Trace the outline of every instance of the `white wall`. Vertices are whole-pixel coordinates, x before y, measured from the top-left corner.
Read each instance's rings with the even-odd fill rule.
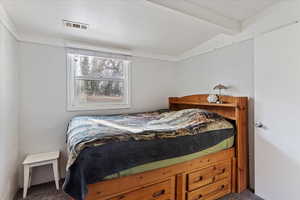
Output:
[[[299,55],[300,49],[300,42],[299,38],[300,32],[300,24],[298,23],[263,35],[255,39],[255,120],[263,123],[265,128],[256,129],[255,140],[255,151],[256,163],[255,167],[256,173],[255,192],[264,199],[273,200],[299,200],[300,160],[299,151],[300,142],[299,125],[300,99],[299,89],[300,81],[299,77],[300,71],[300,59]]]
[[[18,112],[19,100],[18,95],[19,91],[18,70],[19,70],[18,59],[18,43],[16,40],[6,29],[0,22],[0,164],[0,200],[12,200],[17,188],[18,156],[19,147],[18,140],[18,136],[19,110]]]
[[[222,48],[212,52],[193,57],[189,59],[180,62],[177,68],[176,76],[177,78],[177,96],[216,92],[211,90],[216,84],[221,83],[231,88],[223,93],[225,94],[239,96],[246,96],[250,97],[249,110],[249,125],[250,159],[251,186],[253,189],[254,183],[254,149],[253,137],[253,117],[254,111],[253,107],[254,87],[253,79],[254,45],[253,39]]]
[[[148,111],[167,107],[168,97],[174,95],[175,88],[173,84],[174,64],[175,63],[134,57],[132,64],[132,105],[131,109],[117,110],[107,110],[91,112],[66,112],[66,57],[64,48],[41,45],[30,43],[20,43],[21,59],[21,102],[20,107],[21,111],[20,136],[20,156],[22,160],[27,153],[34,153],[50,151],[58,149],[65,152],[65,132],[68,121],[75,115],[92,113],[95,114],[111,114],[111,113]],[[35,170],[33,177],[34,184],[52,180],[51,168],[46,167]],[[66,156],[64,152],[61,164],[62,172],[64,171]]]

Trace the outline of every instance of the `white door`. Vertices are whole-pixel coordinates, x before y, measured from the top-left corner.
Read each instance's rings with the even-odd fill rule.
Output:
[[[260,36],[255,39],[255,121],[261,123],[266,127],[260,128],[256,128],[255,137],[255,191],[258,195],[267,200],[300,200],[300,24],[294,24]]]

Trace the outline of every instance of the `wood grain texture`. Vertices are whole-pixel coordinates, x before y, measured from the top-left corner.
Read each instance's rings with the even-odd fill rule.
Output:
[[[159,200],[163,200],[174,199],[175,197],[175,177],[171,177],[171,178],[159,183],[154,184],[149,186],[146,186],[140,189],[126,193],[115,196],[116,197],[109,198],[109,200],[142,200],[140,199],[147,200],[152,200],[154,199]]]
[[[234,156],[232,159],[232,186],[231,191],[232,193],[236,193],[236,181],[237,183],[236,179],[237,181],[236,174],[236,167],[237,169],[236,164],[236,159]]]
[[[249,177],[248,173],[248,99],[245,97],[238,97],[236,100],[237,104],[236,115],[237,121],[236,119],[237,136],[236,147],[237,169],[237,192],[239,193],[247,189]]]
[[[54,185],[55,183],[54,182],[50,182],[45,184],[37,185],[32,187],[29,192],[26,200],[70,200],[69,196],[62,191],[64,190],[57,191]],[[233,193],[228,195],[218,200],[264,200],[257,196],[252,193],[251,191],[247,190],[239,194],[235,193]],[[20,189],[17,194],[15,199],[13,200],[24,200],[22,196],[22,189]],[[62,180],[60,184],[64,184]]]
[[[192,192],[188,192],[187,196],[187,200],[214,200],[224,196],[225,195],[231,192],[231,182],[229,178],[225,178],[227,179],[224,179],[201,188],[193,191]]]
[[[122,199],[127,198],[133,194],[136,196],[142,195],[142,197],[146,199],[154,194],[162,193],[159,198],[167,200],[177,200],[198,199],[193,194],[202,194],[201,200],[215,199],[234,191],[241,192],[247,188],[248,184],[248,132],[248,97],[243,97],[221,96],[223,104],[211,104],[207,102],[208,95],[194,95],[182,97],[169,97],[169,106],[171,110],[177,110],[189,108],[197,108],[206,109],[210,111],[215,112],[231,120],[235,120],[237,132],[235,147],[182,163],[163,168],[128,176],[99,182],[94,184],[88,185],[88,194],[85,200],[114,200],[118,197]],[[202,176],[214,180],[203,187],[199,186],[201,190],[197,193],[198,187],[194,187],[192,191],[188,191],[189,174],[198,171],[206,170],[208,168],[216,169],[216,163],[225,162],[225,165],[219,165],[219,170],[214,171],[208,170],[207,173],[201,173]],[[164,194],[169,190],[161,188],[161,182],[165,183],[164,187],[170,185],[174,185],[170,190],[170,195]],[[144,192],[147,187],[158,189],[160,191],[153,191],[153,193]],[[219,173],[220,179],[216,178],[218,174],[214,173]]]
[[[178,110],[188,108],[200,108],[208,110],[219,114],[227,118],[235,121],[237,132],[235,150],[236,148],[236,163],[237,167],[236,172],[236,191],[240,193],[245,190],[248,186],[249,177],[248,156],[248,97],[221,96],[223,104],[209,104],[207,101],[208,94],[195,95],[180,97],[169,97],[169,105],[170,109],[174,110]]]
[[[122,194],[141,189],[147,186],[159,183],[163,180],[167,179],[171,177],[175,177],[179,174],[184,174],[188,172],[192,172],[201,169],[206,168],[218,162],[234,158],[235,152],[234,147],[226,150],[205,156],[189,161],[163,168],[149,171],[133,175],[120,178],[103,181],[94,184],[88,185],[88,194],[85,200],[106,200]],[[185,179],[182,183],[182,188],[184,188],[184,191],[176,191],[176,193],[180,192],[184,193],[186,188]],[[179,186],[175,188],[180,189]]]
[[[186,173],[181,173],[183,174],[177,174],[176,181],[176,200],[183,200],[187,199],[185,197],[186,192],[185,194],[186,188]]]
[[[180,97],[170,97],[169,100],[169,108],[172,110],[179,110],[189,108],[199,108],[209,110],[209,111],[217,113],[229,119],[236,120],[236,115],[237,101],[238,97],[227,96],[223,96],[219,97],[221,98],[223,102],[222,104],[208,103],[207,99],[208,95],[203,94],[205,95],[195,95]]]
[[[213,165],[204,169],[199,170],[195,172],[189,173],[187,179],[188,177],[188,191],[191,191],[201,187],[204,186],[208,185],[225,178],[230,178],[231,174],[231,164],[232,166],[231,159],[229,160],[224,161],[226,162],[220,162]]]

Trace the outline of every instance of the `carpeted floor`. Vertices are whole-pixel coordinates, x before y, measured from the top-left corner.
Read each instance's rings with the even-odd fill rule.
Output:
[[[26,199],[27,200],[70,200],[70,198],[62,191],[56,191],[54,183],[46,183],[48,184],[44,184],[36,186],[31,187],[28,191],[28,195]],[[231,194],[227,196],[220,199],[221,200],[262,200],[262,199],[258,197],[248,190],[240,194]],[[22,200],[22,190],[20,190],[16,196],[16,200]]]

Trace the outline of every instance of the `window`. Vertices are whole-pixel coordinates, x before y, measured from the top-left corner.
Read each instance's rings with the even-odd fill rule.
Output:
[[[67,56],[68,64],[67,62],[68,88],[68,110],[88,110],[107,109],[130,108],[130,83],[129,74],[130,62],[128,56],[124,56],[112,54],[72,49],[68,49]]]

